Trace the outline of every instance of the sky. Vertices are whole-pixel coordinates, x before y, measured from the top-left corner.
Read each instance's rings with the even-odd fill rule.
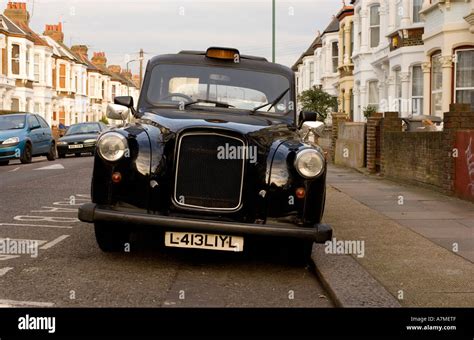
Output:
[[[43,33],[45,24],[55,24],[62,21],[66,45],[84,44],[89,46],[89,57],[96,51],[105,51],[109,64],[118,64],[124,67],[127,60],[137,59],[140,48],[145,49],[145,60],[159,54],[175,53],[181,50],[204,50],[211,46],[235,47],[243,54],[263,56],[271,61],[272,31],[272,0],[266,0],[94,0],[21,0],[26,2],[31,16],[30,27],[38,33]],[[313,40],[318,30],[323,31],[342,6],[342,0],[296,0],[292,1],[276,0],[276,62],[291,67]],[[132,62],[129,67],[136,72],[138,63]],[[6,7],[7,1],[1,0],[2,12]]]

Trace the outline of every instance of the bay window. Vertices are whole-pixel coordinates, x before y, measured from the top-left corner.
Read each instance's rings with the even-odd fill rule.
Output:
[[[456,52],[455,75],[455,85],[454,89],[455,93],[455,103],[470,104],[474,110],[474,48],[472,49],[459,50]]]

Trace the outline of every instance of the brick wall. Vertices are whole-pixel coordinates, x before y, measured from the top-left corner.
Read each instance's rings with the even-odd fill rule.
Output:
[[[330,156],[330,158],[333,162],[335,158],[336,142],[338,137],[339,129],[339,123],[343,122],[348,121],[348,116],[344,113],[333,113],[332,116],[332,139]]]
[[[367,119],[367,131],[366,129],[367,137],[366,152],[367,164],[367,168],[370,173],[375,173],[380,171],[381,162],[380,155],[381,157],[380,132],[380,126],[383,116],[381,113],[376,113]]]
[[[469,105],[453,104],[448,112],[444,114],[444,132],[401,132],[402,126],[398,113],[385,113],[385,117],[381,122],[381,170],[384,176],[410,183],[420,184],[453,195],[455,188],[455,161],[453,154],[456,138],[456,131],[464,129],[474,129],[474,112],[469,111]]]
[[[436,189],[442,189],[445,182],[445,167],[446,155],[444,151],[444,143],[445,141],[443,132],[384,132],[384,163],[383,174],[387,177],[398,179],[402,179],[407,182],[414,182],[436,187]]]

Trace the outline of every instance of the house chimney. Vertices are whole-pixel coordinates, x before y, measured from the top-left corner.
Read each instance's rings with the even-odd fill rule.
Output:
[[[93,64],[97,66],[101,66],[105,67],[107,62],[107,59],[105,55],[105,52],[94,52],[93,56],[91,60]]]
[[[25,2],[8,2],[7,7],[4,12],[4,15],[11,19],[14,23],[19,24],[23,24],[27,26],[29,25],[30,16]]]
[[[88,47],[85,45],[73,45],[71,48],[72,51],[77,54],[85,58],[86,59],[88,59]]]
[[[64,34],[62,31],[62,24],[61,22],[56,25],[45,25],[45,30],[43,34],[50,37],[54,40],[62,43],[64,40]]]
[[[109,67],[108,65],[108,70],[113,73],[118,74],[122,73],[121,72],[121,66],[117,65],[110,65]]]

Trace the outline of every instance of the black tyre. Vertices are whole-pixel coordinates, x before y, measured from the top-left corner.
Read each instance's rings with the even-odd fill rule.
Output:
[[[107,252],[126,252],[127,248],[130,249],[130,231],[125,228],[125,227],[117,225],[112,225],[107,223],[101,222],[95,222],[94,225],[96,240],[99,247],[102,251]]]
[[[58,158],[62,158],[61,159],[66,157],[66,154],[60,153],[58,153]]]
[[[80,157],[81,155],[81,153],[75,153],[75,157]]]
[[[9,160],[5,160],[7,161],[0,161],[0,166],[5,166],[9,164]]]
[[[20,162],[23,164],[27,164],[31,163],[32,159],[32,148],[31,144],[27,143],[24,148],[23,152],[20,157]]]
[[[289,260],[291,264],[299,266],[303,266],[310,263],[313,244],[313,242],[305,240],[293,240],[289,246]]]
[[[47,160],[50,161],[54,161],[56,159],[57,153],[56,146],[54,142],[53,142],[50,147],[50,149],[47,155]]]

